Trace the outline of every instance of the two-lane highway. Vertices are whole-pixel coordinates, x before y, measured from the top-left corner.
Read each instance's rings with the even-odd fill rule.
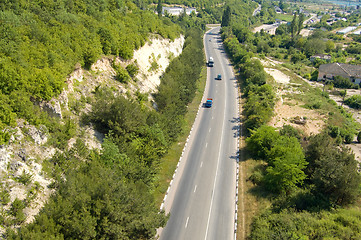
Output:
[[[235,222],[236,180],[237,144],[239,121],[239,117],[237,104],[238,98],[237,84],[232,69],[224,51],[220,36],[218,27],[207,32],[204,38],[204,42],[207,59],[212,56],[214,60],[214,67],[208,67],[208,78],[203,100],[207,98],[213,98],[213,106],[209,108],[201,108],[199,112],[182,159],[182,164],[178,169],[164,206],[166,212],[170,212],[170,218],[166,226],[161,232],[160,239],[164,240],[179,239],[205,239],[233,239]],[[222,74],[222,80],[216,80],[218,74]]]

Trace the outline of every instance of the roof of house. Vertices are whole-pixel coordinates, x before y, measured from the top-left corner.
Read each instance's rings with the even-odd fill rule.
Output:
[[[323,64],[319,66],[319,72],[324,72],[328,74],[344,76],[346,75],[350,77],[361,77],[361,66],[359,65],[355,65],[340,63],[332,63],[328,64]]]
[[[353,26],[349,26],[345,28],[336,32],[336,33],[340,33],[343,34],[347,33],[356,29],[357,28]]]
[[[327,59],[331,59],[331,56],[326,54],[317,54],[313,55],[309,58],[320,58]]]

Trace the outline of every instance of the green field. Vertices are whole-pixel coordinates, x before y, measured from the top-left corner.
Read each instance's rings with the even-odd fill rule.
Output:
[[[276,17],[274,18],[289,22],[291,22],[293,18],[293,15],[287,14],[276,14]]]

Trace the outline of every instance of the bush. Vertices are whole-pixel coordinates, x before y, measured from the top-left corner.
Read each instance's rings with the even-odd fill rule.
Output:
[[[345,143],[349,144],[352,143],[352,142],[354,138],[354,134],[350,133],[346,133],[344,137],[345,141]]]
[[[128,83],[129,79],[130,81],[130,75],[129,77],[128,71],[121,66],[116,64],[114,64],[113,67],[116,72],[116,78],[115,76],[116,80],[117,80],[122,83]]]
[[[26,217],[24,213],[23,212],[24,207],[25,209],[25,204],[20,200],[17,197],[13,202],[10,209],[10,214],[15,217],[14,222],[15,224],[19,224],[25,221]]]
[[[127,65],[126,69],[128,73],[132,78],[137,75],[138,71],[139,71],[139,67],[135,64],[137,63],[133,63],[128,65]]]
[[[251,175],[249,178],[249,179],[253,184],[260,185],[262,183],[264,176],[262,171],[260,170],[255,170]]]
[[[335,76],[334,80],[332,81],[335,87],[342,88],[346,88],[346,89],[350,88],[354,88],[356,89],[358,85],[354,84],[347,78],[346,78],[339,76]]]
[[[312,110],[313,109],[320,109],[321,107],[321,102],[312,102],[314,103],[309,103],[305,104],[305,107]]]
[[[5,205],[9,203],[10,199],[10,195],[8,191],[6,190],[2,190],[0,193],[0,200],[1,204]]]
[[[16,180],[21,183],[25,185],[28,185],[31,181],[33,176],[29,173],[26,173],[24,169],[22,173],[22,174],[17,177]]]
[[[280,131],[280,135],[290,137],[294,137],[298,139],[299,141],[301,138],[301,136],[300,131],[290,125],[283,125],[282,129]]]
[[[329,135],[333,138],[337,138],[340,134],[340,128],[337,126],[330,126],[328,127],[329,131]]]
[[[359,95],[354,95],[349,98],[345,99],[344,103],[352,108],[359,109],[361,109],[361,96]]]
[[[271,119],[275,102],[275,95],[272,88],[269,84],[265,84],[261,86],[253,85],[249,86],[247,94],[248,98],[246,103],[244,106],[244,114],[246,117],[245,126],[248,131],[254,129],[256,129],[266,123]]]
[[[311,75],[311,79],[309,80],[316,81],[317,81],[318,77],[318,72],[319,74],[318,70],[316,70],[312,72]]]

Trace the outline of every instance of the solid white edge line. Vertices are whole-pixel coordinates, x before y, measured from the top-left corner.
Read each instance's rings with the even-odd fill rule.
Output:
[[[221,155],[221,151],[223,142],[223,138],[225,126],[225,114],[223,114],[222,130],[220,142],[220,147],[218,156],[216,172],[215,179],[214,181],[212,194],[210,208],[207,223],[205,238],[204,238],[205,240],[207,239],[209,226],[211,213],[212,211],[213,202],[215,190],[217,180],[219,165]],[[224,112],[227,108],[227,101],[224,101]],[[225,97],[226,95],[226,90],[227,88],[225,86]],[[223,69],[223,64],[222,67]]]

